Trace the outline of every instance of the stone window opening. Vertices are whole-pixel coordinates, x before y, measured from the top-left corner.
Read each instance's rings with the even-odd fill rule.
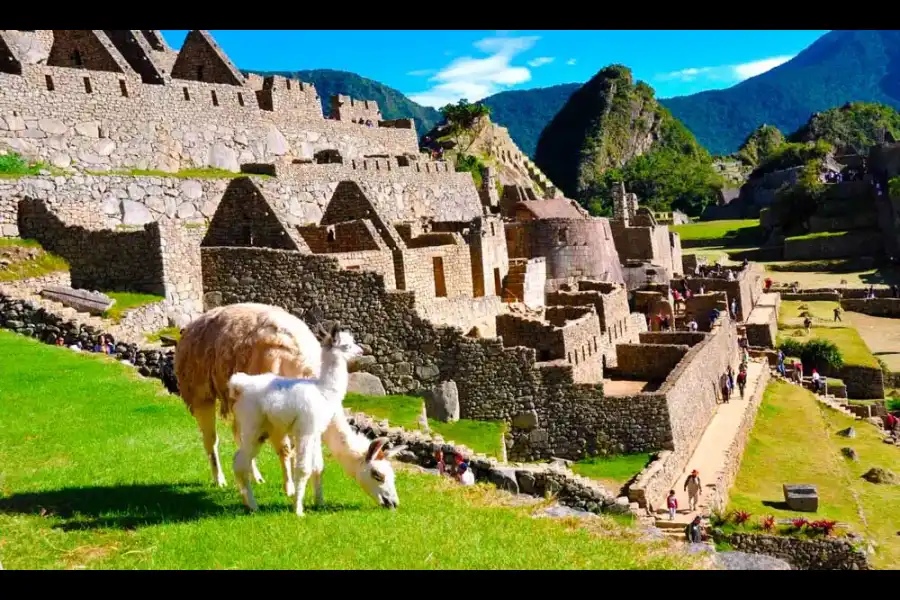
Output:
[[[74,66],[79,67],[83,67],[84,65],[82,57],[80,51],[76,49],[73,52],[71,58]]]
[[[327,230],[327,241],[331,243],[335,242],[336,236],[335,228],[330,226]]]
[[[491,223],[490,224],[491,236],[495,236],[495,226],[493,222]]]
[[[204,67],[205,66],[201,65],[197,67],[197,80],[199,81],[203,81],[204,69]]]
[[[237,97],[239,106],[244,107],[245,105],[242,93],[237,93]]]
[[[447,297],[446,283],[444,270],[443,259],[442,257],[437,256],[433,258],[433,267],[435,287],[435,297]]]
[[[54,83],[51,75],[45,75],[45,80],[46,86],[48,91],[54,91],[55,89]]]
[[[567,242],[567,228],[563,228],[558,231],[558,242],[564,244],[568,243]]]
[[[290,79],[286,79],[285,81],[287,90],[291,90],[291,81]]]
[[[597,350],[597,337],[595,336],[593,336],[593,346],[595,353]]]
[[[122,97],[129,97],[127,86],[127,84],[125,80],[119,80],[119,84]]]
[[[567,355],[567,360],[571,365],[572,361],[572,357],[571,352],[568,352]]]
[[[184,100],[186,101],[190,101],[190,95],[189,91],[187,87],[183,87],[183,92]]]
[[[543,349],[539,351],[538,358],[538,362],[547,362],[552,360],[551,354],[549,350]]]
[[[92,93],[92,87],[91,82],[89,77],[84,77],[83,79],[85,91],[88,95]]]
[[[213,106],[218,107],[219,105],[217,95],[215,90],[211,90],[211,97]]]
[[[502,283],[501,276],[499,268],[494,268],[493,270],[495,293],[496,296],[501,296],[502,288]]]
[[[577,366],[579,363],[578,353],[577,349],[576,349],[574,357],[574,364]]]

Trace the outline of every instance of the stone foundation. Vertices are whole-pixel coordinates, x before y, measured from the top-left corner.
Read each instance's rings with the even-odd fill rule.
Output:
[[[807,539],[784,536],[744,533],[736,533],[725,536],[713,528],[712,536],[715,540],[729,543],[735,551],[764,554],[784,560],[798,570],[866,570],[870,568],[866,554],[862,551],[856,550],[850,542],[845,540],[825,538],[819,539]]]

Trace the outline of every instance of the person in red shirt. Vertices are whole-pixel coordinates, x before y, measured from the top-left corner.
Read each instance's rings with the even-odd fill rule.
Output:
[[[670,490],[669,494],[666,501],[670,521],[674,520],[676,512],[678,507],[678,503],[677,499],[675,495],[675,490]]]

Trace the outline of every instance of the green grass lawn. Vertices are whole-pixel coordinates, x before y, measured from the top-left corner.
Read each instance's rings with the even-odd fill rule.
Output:
[[[829,340],[839,348],[845,365],[880,368],[878,362],[855,328],[851,326],[845,327],[823,327],[813,326],[810,331],[811,335],[807,336],[802,328],[796,329],[781,329],[778,334],[778,343],[790,337],[803,342],[816,338]]]
[[[839,237],[849,234],[849,231],[828,231],[824,232],[820,232],[788,237],[785,241],[790,241],[807,240],[824,238]]]
[[[827,301],[804,301],[782,300],[778,317],[778,324],[780,328],[802,327],[804,318],[803,312],[809,313],[814,326],[847,326],[847,321],[834,323],[834,309],[839,306],[839,302]]]
[[[631,479],[648,465],[654,455],[650,453],[633,454],[604,457],[599,456],[583,459],[572,464],[572,470],[576,473],[597,480],[611,492],[616,493],[622,489]]]
[[[421,429],[418,420],[423,411],[423,398],[398,395],[376,397],[356,394],[348,394],[344,402],[345,406],[379,419],[387,419],[391,425],[410,430]],[[505,424],[501,422],[479,421],[462,419],[453,423],[445,423],[432,419],[428,419],[429,426],[433,432],[440,433],[446,441],[453,441],[466,446],[477,452],[481,452],[494,457],[502,457],[503,436],[505,432]]]
[[[511,504],[508,496],[484,484],[465,489],[448,480],[398,467],[397,486],[402,505],[393,513],[377,506],[328,458],[324,475],[326,506],[297,519],[280,489],[280,472],[274,452],[265,447],[258,464],[267,482],[256,487],[261,510],[253,516],[244,512],[228,466],[229,488],[213,488],[196,424],[178,398],[164,393],[158,381],[140,379],[131,368],[101,357],[74,353],[0,330],[0,559],[6,569],[541,569],[681,569],[701,566],[698,559],[673,551],[666,542],[638,542],[638,530],[621,527],[611,519],[576,521],[532,518],[533,507]],[[220,453],[229,466],[234,449],[228,425],[220,424]]]
[[[735,238],[743,238],[753,233],[753,229],[759,227],[759,219],[745,219],[743,220],[727,220],[698,222],[682,225],[670,225],[669,230],[678,233],[682,241],[707,240],[721,240],[725,242]]]
[[[753,514],[753,522],[768,514],[779,518],[803,516],[811,520],[825,518],[848,524],[852,529],[874,540],[879,546],[874,563],[880,568],[900,568],[900,538],[898,534],[897,509],[900,505],[900,486],[880,486],[866,482],[860,476],[874,465],[896,470],[900,459],[897,449],[881,442],[881,436],[874,427],[854,420],[820,405],[810,392],[788,383],[778,381],[769,383],[744,455],[740,471],[730,495],[729,510],[744,510]],[[786,483],[805,483],[818,485],[819,509],[817,514],[793,512],[785,508],[782,487]],[[851,446],[859,453],[860,460],[857,464],[840,455],[840,447]],[[850,426],[856,428],[857,438],[849,439],[838,436],[836,432]],[[860,506],[865,518],[865,525],[859,514]]]
[[[0,282],[7,281],[14,281],[41,276],[60,271],[66,271],[70,268],[68,264],[62,257],[43,251],[36,258],[11,264],[8,268],[0,270]],[[5,247],[18,246],[32,248],[41,248],[40,244],[33,240],[25,240],[17,238],[0,238],[0,248]]]
[[[123,317],[125,312],[152,303],[165,301],[164,297],[151,294],[115,291],[103,291],[108,296],[116,300],[116,303],[108,310],[103,313],[103,317],[114,321],[118,321]]]

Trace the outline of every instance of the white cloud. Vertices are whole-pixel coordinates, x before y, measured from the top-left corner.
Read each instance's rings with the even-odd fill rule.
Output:
[[[532,67],[535,68],[548,64],[552,63],[554,61],[554,57],[537,57],[537,58],[530,60],[527,64]]]
[[[407,75],[415,77],[427,76],[435,72],[433,69],[423,69],[421,70],[416,70],[408,72]]]
[[[566,61],[566,65],[571,66],[577,65],[576,64],[576,59],[572,58],[571,58]]]
[[[750,62],[732,65],[727,65],[715,67],[693,67],[659,75],[655,78],[662,80],[675,80],[690,82],[701,78],[714,81],[725,81],[738,82],[764,73],[792,59],[794,56],[777,56]]]
[[[474,47],[488,56],[480,58],[465,56],[456,59],[429,78],[433,85],[431,89],[408,95],[413,101],[427,106],[440,107],[463,98],[473,101],[480,100],[501,90],[506,87],[526,82],[531,79],[531,72],[526,66],[514,66],[511,61],[514,57],[531,48],[540,38],[536,36],[521,36],[517,37],[497,36],[482,39],[474,43]],[[530,62],[547,59],[543,57]],[[549,61],[539,63],[546,65]]]

